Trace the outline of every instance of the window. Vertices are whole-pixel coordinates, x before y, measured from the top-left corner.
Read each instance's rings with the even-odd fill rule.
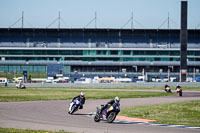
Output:
[[[118,55],[118,51],[114,50],[116,51],[112,50],[110,52],[111,55]]]
[[[126,55],[131,55],[131,51],[123,51],[123,54]]]
[[[58,53],[58,51],[56,50],[51,50],[47,51],[47,54],[52,55],[57,55]]]

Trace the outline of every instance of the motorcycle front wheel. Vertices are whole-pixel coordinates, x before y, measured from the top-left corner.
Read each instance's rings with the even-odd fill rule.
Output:
[[[116,112],[110,112],[107,118],[107,122],[110,123],[111,123],[115,120],[116,116]]]
[[[73,114],[75,111],[77,107],[74,105],[73,105],[71,109],[71,111],[69,111],[69,114]]]

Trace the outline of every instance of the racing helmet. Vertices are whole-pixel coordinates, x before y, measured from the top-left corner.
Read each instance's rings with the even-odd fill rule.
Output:
[[[120,99],[117,95],[114,99],[116,103],[119,103],[120,101]]]
[[[84,97],[85,94],[82,92],[81,91],[80,97]]]

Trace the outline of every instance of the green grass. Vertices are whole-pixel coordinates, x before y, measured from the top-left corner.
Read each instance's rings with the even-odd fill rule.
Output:
[[[73,133],[71,132],[66,132],[62,130],[58,131],[54,131],[44,130],[28,130],[30,129],[24,130],[20,129],[8,128],[1,128],[0,126],[0,133]]]
[[[7,89],[1,88],[0,91],[0,102],[20,101],[30,101],[49,100],[62,100],[71,99],[75,96],[80,94],[80,92],[84,92],[86,96],[87,99],[110,99],[116,96],[118,96],[122,98],[138,98],[149,97],[153,97],[166,96],[173,95],[175,94],[171,94],[162,92],[138,92],[114,91],[110,91],[86,90],[77,90],[57,89]]]
[[[138,90],[163,90],[164,92],[164,87],[140,87],[136,86],[126,87],[106,87],[102,88],[96,87],[89,87],[88,85],[87,89],[123,89]],[[54,89],[86,89],[86,87],[27,87],[30,89],[49,89],[47,88],[51,89],[49,88]],[[190,90],[193,91],[200,91],[200,87],[182,87],[183,91],[187,90],[190,91]],[[0,87],[1,90],[1,88],[5,89],[14,89],[17,87],[12,86],[14,87],[10,86],[6,87],[2,86],[3,87]],[[173,87],[170,89],[175,90],[175,87],[171,86]]]
[[[129,117],[144,118],[154,120],[158,120],[154,123],[167,124],[174,125],[178,125],[195,126],[200,127],[200,100],[195,101],[183,102],[168,104],[157,105],[145,106],[141,106],[130,108],[123,109],[120,113],[120,115],[124,115]]]
[[[163,83],[163,87],[140,87],[136,86],[126,87],[114,87],[102,88],[98,88],[88,87],[88,89],[123,89],[138,90],[163,90],[164,92],[164,85]],[[191,90],[196,91],[200,91],[200,87],[182,87],[183,91],[186,90],[190,91]],[[171,86],[172,91],[175,90],[176,87],[175,86]],[[74,87],[75,90],[76,88],[80,89],[80,87]]]

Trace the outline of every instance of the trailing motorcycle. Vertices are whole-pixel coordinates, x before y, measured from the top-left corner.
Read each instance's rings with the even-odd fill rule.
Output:
[[[81,105],[80,101],[77,99],[75,99],[70,103],[69,108],[68,114],[69,112],[69,114],[73,114],[74,112],[78,111],[78,110]]]
[[[116,103],[112,104],[114,105],[109,105],[108,107],[103,110],[102,109],[104,106],[105,105],[101,105],[101,109],[100,110],[97,106],[96,114],[94,118],[95,123],[96,122],[99,122],[101,120],[107,120],[108,123],[112,123],[115,119],[117,115],[120,111],[120,105]]]

